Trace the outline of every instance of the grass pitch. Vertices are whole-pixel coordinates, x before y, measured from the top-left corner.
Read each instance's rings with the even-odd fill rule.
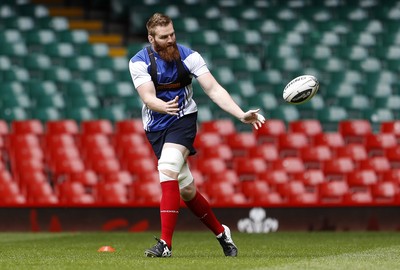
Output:
[[[319,269],[374,269],[400,269],[400,233],[396,232],[281,232],[270,234],[246,234],[233,232],[233,237],[239,249],[239,256],[235,258],[224,257],[219,244],[210,232],[185,232],[177,231],[174,236],[173,251],[173,258],[144,258],[144,250],[154,244],[153,235],[158,236],[158,232],[148,233],[107,233],[103,232],[95,233],[0,233],[0,269],[125,269],[188,269],[192,270],[201,269],[213,270],[238,269]],[[113,253],[101,253],[96,251],[103,245],[109,245],[117,250]]]

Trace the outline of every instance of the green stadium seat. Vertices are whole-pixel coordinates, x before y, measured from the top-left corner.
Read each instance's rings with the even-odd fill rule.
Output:
[[[83,121],[96,119],[96,115],[92,110],[87,107],[80,107],[76,108],[70,107],[66,107],[68,108],[64,109],[64,114],[66,119],[70,119],[75,121],[78,123],[79,123]]]
[[[287,123],[293,121],[299,120],[300,118],[300,113],[297,107],[296,106],[284,104],[280,106],[266,113],[266,114],[270,116],[267,118],[274,119],[280,119],[286,122]]]
[[[25,16],[18,16],[14,17],[11,17],[2,19],[2,23],[5,27],[7,29],[16,29],[22,32],[28,31],[34,29],[35,29],[35,21],[33,18]]]
[[[235,81],[235,76],[231,68],[227,67],[218,67],[211,69],[211,72],[218,82],[222,84],[223,85]]]
[[[77,49],[77,53],[78,51],[80,55],[86,55],[94,57],[104,57],[109,55],[109,48],[107,44],[103,43],[96,43],[92,44],[88,43],[84,43],[80,44],[76,44]]]
[[[56,42],[48,44],[42,46],[42,53],[45,53],[51,57],[60,58],[64,58],[75,57],[76,53],[76,50],[73,44],[64,42]]]
[[[28,95],[24,93],[16,96],[12,95],[8,96],[1,96],[0,99],[0,103],[2,108],[11,108],[16,107],[25,108],[29,108],[33,105],[32,104],[31,100]]]
[[[26,82],[30,80],[30,75],[27,69],[23,67],[17,66],[12,66],[11,69],[2,71],[2,77],[3,81],[11,81]]]
[[[110,57],[106,56],[106,57],[97,58],[96,61],[98,67],[101,68],[105,68],[110,69],[116,71],[127,71],[129,74],[128,67],[129,60],[128,58],[123,56],[119,57]]]
[[[209,45],[215,45],[220,44],[220,38],[219,33],[215,30],[201,30],[196,33],[197,34],[191,36],[189,41],[192,46],[197,46],[197,47],[201,46],[205,47]]]
[[[32,53],[28,55],[23,59],[24,67],[25,67],[30,70],[30,74],[32,75],[33,72],[38,72],[49,69],[53,67],[51,59],[47,54],[39,53]],[[30,76],[33,77],[37,77],[35,76]]]
[[[353,119],[358,118],[362,118],[363,116],[363,111],[368,110],[370,109],[372,104],[371,105],[370,99],[365,95],[357,94],[352,96],[342,97],[338,98],[337,103],[339,105],[345,108],[349,117]]]
[[[271,111],[275,109],[279,106],[278,101],[276,97],[273,93],[260,93],[262,94],[252,96],[247,99],[248,102],[248,106],[250,106],[253,108],[259,108],[264,111]],[[266,118],[269,118],[268,114]]]
[[[109,120],[113,122],[120,121],[128,118],[128,117],[125,111],[125,107],[123,106],[112,106],[108,107],[100,107],[97,111],[98,117],[101,119],[105,119]]]
[[[173,22],[174,26],[174,30],[178,33],[190,33],[198,31],[200,28],[199,22],[198,22],[197,18],[193,17],[177,17],[179,18],[175,18]]]
[[[89,71],[93,70],[98,67],[95,64],[95,62],[92,57],[88,56],[76,56],[74,57],[67,58],[64,62],[65,63],[65,67],[69,69],[74,72],[78,72],[80,75],[80,72]]]
[[[24,33],[24,37],[25,41],[28,46],[35,45],[42,45],[49,44],[57,42],[57,39],[54,31],[50,29],[34,29]]]
[[[60,92],[55,82],[53,81],[32,80],[25,83],[25,87],[27,88],[29,92],[29,96],[34,99],[41,98],[39,97],[45,96],[54,95]]]
[[[99,69],[88,70],[81,73],[81,79],[86,80],[88,80],[98,84],[103,84],[110,83],[114,81],[115,81],[114,74],[112,70],[103,68],[97,68]]]
[[[0,71],[5,70],[9,70],[11,68],[12,64],[11,59],[7,56],[0,56]],[[1,76],[0,79],[1,81]]]
[[[69,30],[64,30],[56,32],[57,39],[61,42],[63,42],[75,44],[80,44],[87,43],[89,39],[89,32],[83,29],[71,30],[67,29]]]
[[[20,58],[24,57],[28,55],[28,49],[25,43],[19,42],[18,42],[14,44],[12,43],[5,43],[0,46],[0,54],[3,55],[15,58],[17,57]]]
[[[133,85],[133,83],[129,82],[113,82],[105,84],[102,87],[101,96],[105,98],[116,97],[125,98],[129,98],[133,96],[137,96],[136,91]]]
[[[384,108],[389,109],[400,112],[400,95],[389,95],[391,96],[382,97],[378,97],[374,99],[375,108]]]
[[[60,93],[55,93],[57,94],[49,95],[44,95],[40,97],[35,98],[35,106],[38,108],[45,108],[52,107],[58,109],[62,109],[66,106],[64,98]]]
[[[20,31],[16,29],[0,29],[0,43],[2,44],[6,43],[15,44],[20,42],[24,42],[24,39]]]
[[[36,27],[42,29],[51,29],[55,31],[63,31],[68,30],[69,32],[69,22],[67,18],[66,17],[58,16],[49,16],[45,17],[35,18]]]
[[[368,120],[372,122],[372,123],[379,124],[374,127],[374,130],[376,130],[382,122],[392,121],[397,119],[394,114],[392,110],[387,108],[371,108],[371,109],[364,112],[364,116],[363,118]]]
[[[365,47],[358,45],[354,45],[350,46],[346,45],[340,45],[342,46],[337,46],[335,49],[335,56],[341,58],[341,59],[358,60],[363,60],[368,58],[369,54],[368,49]]]
[[[24,4],[19,4],[15,6],[17,12],[19,16],[24,16],[36,18],[45,17],[49,16],[49,11],[47,7],[45,5],[33,3],[22,3]]]
[[[149,46],[149,44],[147,43],[129,43],[127,47],[127,54],[129,58],[132,57],[138,52],[147,46]]]
[[[328,106],[330,107],[325,107],[320,110],[319,111],[318,115],[318,119],[321,123],[326,131],[330,131],[337,130],[337,126],[339,122],[345,120],[349,119],[348,116],[347,110],[343,107],[337,106]]]
[[[71,72],[68,68],[59,66],[57,66],[50,69],[44,71],[44,78],[42,79],[47,80],[54,81],[58,83],[61,82],[67,82],[71,81],[73,77]]]
[[[375,36],[373,34],[364,32],[359,33],[355,32],[350,32],[352,33],[347,34],[345,43],[348,45],[358,45],[366,47],[372,47],[377,45],[377,40]]]
[[[44,123],[51,121],[63,119],[63,116],[59,109],[54,107],[37,107],[31,109],[31,116],[33,119],[37,119]]]
[[[90,96],[71,97],[65,100],[67,100],[68,107],[73,108],[82,108],[97,109],[101,107],[100,101],[98,97],[97,96],[89,95]]]
[[[76,80],[72,81],[68,81],[64,83],[64,94],[68,97],[81,97],[91,95],[97,95],[98,93],[97,87],[94,82],[86,80]]]
[[[13,121],[18,120],[25,120],[29,118],[29,116],[27,112],[24,108],[18,107],[14,107],[8,108],[0,107],[0,119],[2,119],[10,123]]]

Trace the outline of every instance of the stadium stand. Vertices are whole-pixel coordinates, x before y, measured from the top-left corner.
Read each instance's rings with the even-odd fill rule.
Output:
[[[195,97],[199,106],[199,130],[195,145],[199,153],[189,161],[198,184],[213,204],[229,206],[246,205],[341,205],[398,204],[400,196],[400,153],[398,145],[400,141],[398,63],[400,57],[399,1],[388,1],[382,6],[379,1],[268,1],[211,1],[207,0],[155,1],[98,0],[94,1],[1,1],[0,6],[0,119],[0,205],[155,205],[160,195],[154,156],[145,138],[140,117],[141,102],[135,92],[127,67],[128,59],[146,43],[145,23],[149,15],[157,11],[164,12],[173,18],[177,37],[182,42],[201,52],[215,76],[232,94],[235,100],[243,107],[260,107],[269,120],[258,130],[251,130],[210,104],[207,97],[195,82]],[[320,91],[310,102],[296,106],[284,103],[281,96],[284,85],[294,77],[308,72],[320,79]]]

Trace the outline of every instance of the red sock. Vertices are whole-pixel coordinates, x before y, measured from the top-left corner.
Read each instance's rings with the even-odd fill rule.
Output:
[[[180,205],[180,198],[179,185],[177,180],[161,182],[162,195],[160,205],[161,229],[161,239],[165,241],[167,245],[171,248],[172,244],[172,238],[173,234],[176,224],[178,216]]]
[[[189,201],[185,201],[185,203],[190,210],[216,235],[217,235],[223,232],[224,230],[223,226],[221,224],[217,219],[214,214],[207,200],[197,191],[195,197],[191,200]]]

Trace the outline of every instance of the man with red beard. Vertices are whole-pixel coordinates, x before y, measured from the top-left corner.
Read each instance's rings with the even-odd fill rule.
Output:
[[[197,107],[193,98],[192,77],[196,78],[205,92],[218,106],[244,123],[251,124],[257,129],[265,122],[265,118],[255,110],[243,111],[233,100],[227,91],[217,82],[208,69],[204,60],[199,53],[177,43],[171,18],[159,13],[155,13],[146,24],[150,46],[144,48],[129,60],[129,68],[134,85],[143,103],[142,118],[147,137],[158,159],[158,169],[162,193],[160,204],[161,230],[161,236],[155,245],[144,252],[147,257],[170,257],[172,248],[172,238],[178,216],[181,198],[192,212],[214,233],[222,248],[225,256],[237,256],[237,248],[231,237],[230,229],[218,221],[207,201],[196,188],[193,177],[187,163],[187,157],[196,153],[193,145],[197,130]]]

